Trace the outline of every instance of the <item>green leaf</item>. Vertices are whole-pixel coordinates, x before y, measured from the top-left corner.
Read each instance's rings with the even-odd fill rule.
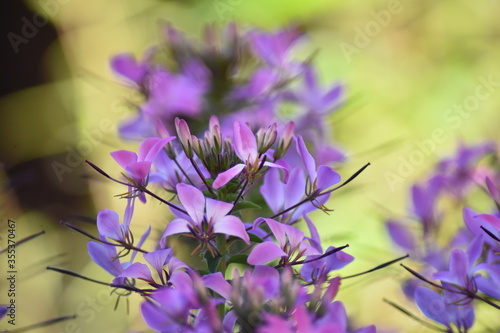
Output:
[[[227,261],[227,265],[231,264],[232,263],[243,264],[248,265],[247,262],[248,255],[244,254],[238,254],[231,256],[231,258]]]
[[[234,212],[245,209],[262,209],[261,206],[258,205],[250,201],[241,201],[237,203],[233,209],[232,212]]]
[[[257,243],[261,243],[264,241],[261,238],[251,233],[248,233],[249,237],[251,242]]]
[[[213,273],[218,272],[218,268],[221,262],[222,257],[212,257],[210,251],[206,251],[205,256],[205,258],[204,258],[207,264],[207,267],[210,273]]]

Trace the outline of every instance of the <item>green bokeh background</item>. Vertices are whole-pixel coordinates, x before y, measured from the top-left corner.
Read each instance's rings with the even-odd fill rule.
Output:
[[[168,21],[175,27],[197,37],[206,23],[222,24],[233,21],[243,25],[277,29],[291,22],[299,24],[307,31],[308,39],[300,54],[316,53],[314,60],[324,84],[339,80],[346,85],[350,103],[331,118],[335,139],[348,151],[349,161],[338,171],[346,178],[367,162],[373,163],[353,184],[333,196],[328,206],[336,210],[329,215],[313,214],[326,245],[350,245],[349,252],[357,258],[342,274],[355,273],[401,255],[389,242],[383,223],[387,216],[407,216],[408,187],[427,172],[434,161],[452,152],[458,140],[474,143],[484,139],[498,140],[500,93],[499,2],[493,0],[477,1],[383,1],[215,0],[208,1],[48,0],[27,2],[29,7],[49,19],[60,37],[42,55],[45,84],[8,94],[0,99],[2,140],[0,148],[7,169],[34,159],[47,158],[41,174],[67,195],[90,195],[91,201],[79,214],[89,216],[106,207],[123,212],[124,204],[113,196],[123,190],[99,179],[85,183],[81,177],[91,172],[80,162],[59,181],[54,175],[52,162],[65,160],[69,148],[77,150],[88,139],[84,134],[97,130],[103,134],[101,141],[91,145],[83,157],[110,171],[116,167],[108,152],[119,149],[136,149],[136,143],[123,144],[116,135],[116,128],[109,129],[102,124],[119,122],[133,113],[121,103],[131,95],[110,72],[108,60],[111,56],[126,51],[138,55],[161,39],[161,22]],[[16,219],[18,239],[44,229],[45,235],[18,248],[19,281],[17,327],[63,315],[80,314],[78,319],[32,332],[105,332],[146,331],[136,307],[137,299],[132,298],[129,315],[123,301],[114,312],[114,301],[102,286],[44,271],[47,265],[58,266],[106,281],[110,276],[88,260],[86,252],[86,239],[59,226],[53,216],[41,210],[26,209],[14,189],[2,192],[2,222],[8,218]],[[427,332],[425,328],[383,303],[384,296],[405,306],[420,316],[419,310],[405,301],[398,284],[407,274],[396,265],[356,280],[346,280],[338,297],[346,303],[348,313],[360,319],[357,325],[377,324],[381,330],[392,328],[402,332]],[[151,202],[139,208],[136,219],[139,230],[151,223],[159,233],[167,212],[166,207]],[[455,105],[471,102],[484,79],[493,82],[487,95],[456,118],[458,125],[446,119]],[[483,332],[498,314],[486,310],[478,315],[478,324],[474,332]],[[402,161],[411,161],[410,171],[401,173]],[[20,19],[11,30],[19,34],[23,23]],[[2,52],[12,52],[11,46],[3,39]],[[388,174],[400,176],[394,184],[387,180]],[[442,133],[442,139],[431,141],[436,130]]]

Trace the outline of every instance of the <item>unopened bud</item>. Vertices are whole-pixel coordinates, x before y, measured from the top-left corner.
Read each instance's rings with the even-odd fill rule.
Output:
[[[277,124],[275,123],[264,130],[262,127],[257,133],[256,136],[259,154],[262,154],[266,152],[274,143],[277,137]]]
[[[203,159],[204,153],[204,148],[203,150],[204,142],[193,135],[192,137],[191,135],[191,140],[192,148],[196,154],[200,159]]]
[[[283,132],[279,141],[278,146],[274,152],[273,159],[277,160],[283,157],[286,153],[290,145],[293,138],[295,128],[295,124],[292,120],[285,125]]]
[[[190,131],[188,126],[185,120],[176,117],[175,121],[175,125],[177,133],[178,139],[179,139],[187,157],[191,159],[193,157],[192,144],[192,140]]]
[[[220,126],[218,118],[216,116],[212,116],[210,119],[209,124],[209,129],[211,136],[211,142],[212,148],[216,154],[217,154],[221,153],[222,149],[222,135],[220,130]]]

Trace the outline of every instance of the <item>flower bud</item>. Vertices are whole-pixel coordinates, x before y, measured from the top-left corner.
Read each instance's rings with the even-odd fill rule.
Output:
[[[197,156],[201,159],[202,159],[205,154],[204,153],[204,142],[193,135],[191,137],[192,150],[193,149]]]
[[[260,154],[262,154],[266,152],[274,143],[277,137],[277,125],[278,124],[274,123],[265,130],[263,128],[259,129],[259,130],[256,135],[259,155]]]
[[[221,153],[222,149],[222,135],[220,130],[220,126],[218,118],[216,116],[212,116],[210,119],[209,124],[209,129],[211,136],[211,142],[212,148],[216,154],[217,154]]]
[[[277,147],[275,151],[273,156],[275,160],[277,160],[283,157],[286,153],[290,145],[293,138],[295,128],[295,124],[292,120],[285,125],[285,126]]]
[[[175,125],[177,133],[178,139],[179,139],[187,157],[191,159],[193,157],[192,144],[192,140],[190,131],[188,125],[185,120],[177,118],[175,120]]]

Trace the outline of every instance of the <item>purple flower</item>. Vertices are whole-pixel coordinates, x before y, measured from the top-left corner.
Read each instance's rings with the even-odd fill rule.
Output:
[[[153,161],[166,144],[176,137],[160,138],[153,137],[145,140],[140,145],[138,155],[134,152],[125,150],[115,151],[110,154],[116,161],[121,166],[125,169],[131,178],[132,181],[141,186],[147,186],[149,174]],[[139,190],[134,190],[133,192],[139,195],[140,200],[144,202],[146,201],[144,193]]]
[[[119,128],[119,132],[122,138],[133,140],[142,140],[145,138],[153,136],[155,132],[154,119],[155,117],[139,113],[138,115],[134,116],[130,119],[128,119],[121,123]]]
[[[122,244],[131,244],[132,240],[130,236],[130,224],[133,213],[134,207],[134,199],[128,199],[123,224],[120,224],[120,219],[119,214],[114,211],[110,209],[104,209],[99,212],[97,216],[97,226],[99,234],[102,238],[108,237],[108,238],[116,241]]]
[[[306,258],[308,262],[303,264],[300,273],[301,277],[308,282],[325,281],[328,279],[328,275],[331,271],[341,269],[354,260],[354,257],[342,251],[337,251],[325,257],[311,261],[310,260],[317,258],[319,255],[313,255]],[[318,252],[323,254],[320,237],[318,232],[315,226],[308,216],[304,214],[304,217],[311,233],[310,243]],[[325,253],[326,253],[335,249],[335,247],[329,246]]]
[[[265,324],[257,328],[257,333],[268,333],[281,332],[285,333],[306,332],[331,333],[376,333],[376,326],[370,326],[353,331],[349,330],[346,311],[342,303],[337,301],[328,305],[329,311],[325,316],[318,318],[317,314],[309,312],[305,305],[298,306],[292,310],[290,318],[285,318],[275,314],[264,314]]]
[[[252,270],[246,269],[242,276],[236,269],[231,282],[226,281],[221,272],[205,275],[202,279],[206,287],[214,291],[223,297],[226,301],[227,306],[233,307],[227,312],[223,322],[225,331],[232,332],[237,322],[243,330],[252,331],[259,326],[261,316],[269,312],[274,312],[278,309],[287,317],[294,307],[306,303],[309,299],[305,289],[293,276],[291,269],[285,269],[280,273],[276,268],[258,265]]]
[[[148,92],[148,98],[144,104],[140,108],[144,114],[155,118],[158,117],[166,120],[170,120],[177,115],[181,115],[192,118],[197,116],[202,111],[203,96],[206,92],[207,87],[205,82],[202,82],[197,79],[181,73],[174,74],[162,69],[158,69],[150,72],[149,79],[146,88]]]
[[[154,162],[154,171],[150,173],[149,182],[159,184],[168,191],[175,192],[176,185],[182,183],[188,183],[192,182],[195,186],[199,187],[202,185],[202,181],[183,151],[179,152],[176,152],[176,158],[177,164],[175,161],[168,157],[166,151],[160,151]],[[181,166],[184,172],[180,170],[179,166]],[[199,169],[204,169],[202,165]]]
[[[251,129],[245,124],[238,122],[234,122],[234,149],[237,156],[245,163],[240,163],[221,173],[217,176],[213,183],[213,188],[217,189],[228,183],[229,181],[237,176],[244,170],[248,181],[253,181],[253,178],[260,169],[262,161],[258,149],[257,141]],[[265,161],[262,166],[280,168],[284,169],[282,166],[277,164]]]
[[[261,100],[269,98],[273,87],[278,83],[279,79],[279,73],[273,69],[268,67],[259,68],[255,71],[247,84],[241,87],[236,88],[231,95],[232,98],[236,100],[240,99],[249,100]]]
[[[484,171],[476,165],[478,160],[488,154],[490,154],[495,151],[495,144],[491,142],[488,142],[468,147],[461,143],[457,151],[456,156],[442,160],[436,168],[436,173],[443,176],[445,180],[445,190],[459,198],[463,197],[470,185],[476,182],[483,182],[484,178]]]
[[[218,304],[212,299],[206,299],[206,291],[199,278],[193,275],[191,280],[178,283],[175,288],[164,287],[153,292],[150,299],[142,303],[141,308],[142,314],[147,324],[152,328],[161,332],[199,332],[210,333],[216,331],[220,331],[222,325],[218,316],[215,310]]]
[[[415,237],[410,228],[399,221],[390,219],[386,222],[386,226],[390,236],[393,241],[400,247],[405,250],[410,251],[414,251],[417,245]]]
[[[119,253],[117,253],[117,246],[104,243],[99,243],[95,241],[91,241],[87,243],[87,247],[89,255],[94,262],[116,278],[128,267],[133,263],[137,254],[137,250],[133,250],[129,261],[125,262],[121,262]],[[150,226],[142,236],[135,248],[139,248],[142,246],[149,235],[151,228]],[[123,284],[125,279],[123,278],[113,279],[113,283],[118,284]],[[105,242],[105,236],[101,234],[101,240]]]
[[[498,188],[489,177],[486,177],[485,181],[488,189],[488,191],[491,197],[499,208],[500,210],[500,191]]]
[[[276,214],[300,202],[304,197],[304,192],[306,181],[303,171],[299,168],[294,168],[290,170],[288,180],[286,183],[280,179],[280,174],[279,170],[273,168],[268,171],[264,177],[264,182],[260,189],[261,193],[272,212]],[[296,210],[281,215],[281,220],[291,223],[302,217],[303,213],[306,213],[316,209],[312,204],[308,203],[299,206]]]
[[[143,263],[137,262],[130,265],[122,272],[118,276],[118,278],[136,278],[147,282],[151,285],[156,287],[167,286],[176,286],[189,284],[192,280],[184,270],[190,268],[181,261],[173,256],[171,249],[164,249],[144,254],[144,259],[149,263],[153,270]],[[159,282],[157,282],[151,273],[152,271],[156,273],[155,275],[159,278]]]
[[[479,269],[474,266],[482,251],[482,241],[480,238],[476,238],[470,245],[466,252],[459,249],[453,250],[450,255],[449,266],[448,271],[440,271],[433,274],[433,278],[445,283],[452,285],[452,289],[469,297],[477,292],[477,286],[475,282],[474,273]]]
[[[442,185],[442,177],[434,177],[424,184],[415,184],[411,190],[412,208],[412,212],[418,220],[423,225],[423,238],[429,238],[430,234],[436,231],[435,229],[438,225],[437,213],[435,208],[437,199]]]
[[[307,123],[304,124],[298,120],[298,124],[305,129],[309,129],[309,125],[314,125],[313,128],[318,128],[318,125],[324,124],[324,120],[320,123],[312,123],[324,119],[323,117],[327,115],[339,107],[342,102],[341,98],[343,94],[343,86],[339,84],[335,84],[329,89],[325,91],[320,87],[317,81],[317,76],[312,67],[305,65],[304,68],[304,86],[296,92],[290,92],[285,95],[286,99],[291,100],[295,102],[299,102],[301,106],[306,107],[307,112],[299,118]]]
[[[495,298],[500,299],[500,268],[498,262],[498,254],[490,252],[489,257],[489,263],[481,263],[476,266],[477,270],[483,271],[487,273],[487,276],[479,275],[475,277],[475,282],[477,286],[478,290],[491,297]]]
[[[249,36],[252,51],[265,62],[270,66],[288,70],[292,73],[298,71],[298,66],[290,62],[290,51],[302,35],[301,34],[296,27],[292,27],[290,28],[281,30],[273,33],[269,33],[256,30],[250,31]]]
[[[140,86],[142,85],[143,81],[147,74],[151,65],[152,58],[156,52],[156,48],[152,48],[147,50],[143,57],[140,61],[137,61],[133,55],[129,53],[120,54],[112,58],[111,62],[111,66],[114,71],[124,77],[131,81]]]
[[[446,291],[442,294],[425,287],[417,287],[414,298],[416,303],[425,316],[445,326],[451,330],[451,323],[453,323],[460,329],[464,329],[465,332],[473,325],[475,317],[473,308],[471,303],[463,303],[463,300],[460,300],[455,293]]]
[[[274,259],[281,258],[280,264],[284,265],[295,262],[303,256],[316,255],[322,254],[310,245],[304,242],[304,233],[292,226],[278,222],[272,219],[268,219],[258,218],[254,224],[254,228],[257,228],[262,222],[266,222],[275,238],[278,242],[279,246],[271,241],[267,241],[257,244],[253,249],[248,257],[247,262],[252,265],[257,265],[264,264]]]
[[[182,205],[188,213],[189,218],[179,218],[175,219],[169,223],[163,234],[161,241],[163,245],[166,237],[175,234],[191,234],[210,250],[215,247],[212,241],[216,233],[240,238],[248,244],[250,241],[242,221],[238,217],[231,215],[226,215],[233,209],[233,204],[215,200],[210,198],[206,198],[201,191],[193,186],[185,184],[178,184],[176,187],[179,199]]]
[[[484,242],[494,247],[498,247],[498,243],[492,238],[487,235],[486,231],[494,235],[498,235],[500,230],[500,218],[494,215],[488,214],[479,214],[470,208],[466,206],[463,211],[463,215],[465,223],[469,231],[473,233],[476,237],[479,236],[486,236],[482,238]]]
[[[320,192],[327,189],[341,180],[340,175],[331,168],[325,165],[320,165],[316,170],[316,163],[314,159],[307,149],[307,148],[302,137],[298,135],[297,140],[297,151],[302,160],[302,161],[307,172],[309,188],[308,189],[309,194],[315,192]]]

